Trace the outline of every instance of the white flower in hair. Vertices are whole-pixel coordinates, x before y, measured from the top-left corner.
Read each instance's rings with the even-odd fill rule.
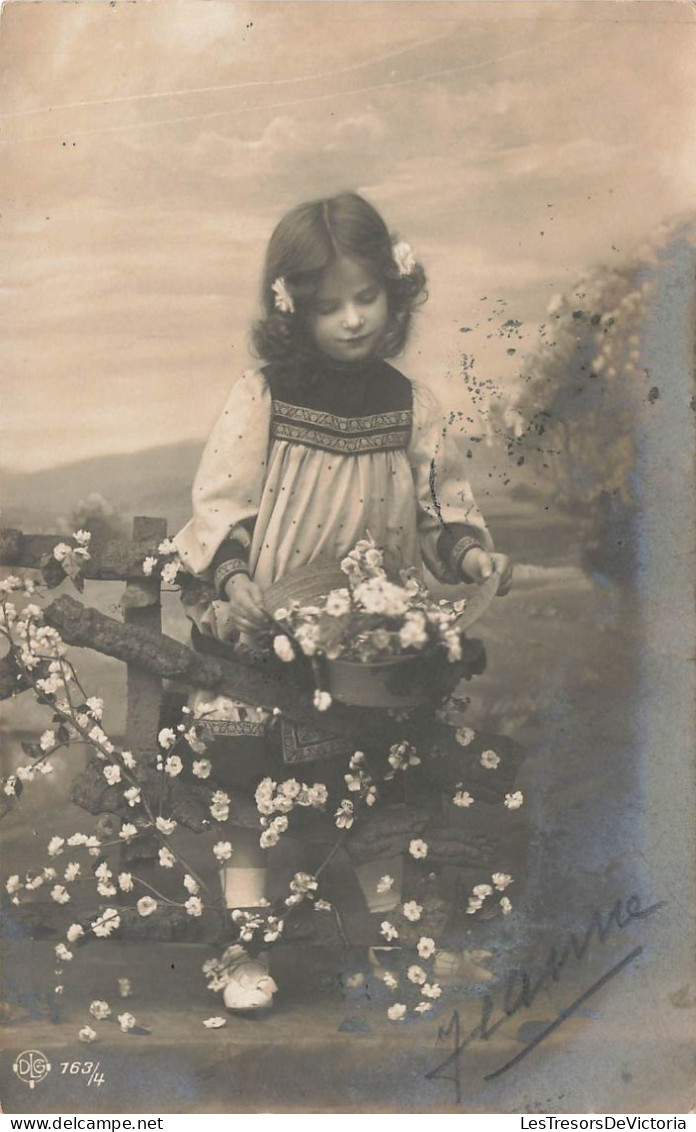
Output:
[[[411,247],[409,243],[405,241],[399,241],[393,247],[392,255],[400,276],[406,276],[411,274],[416,265],[416,260]]]
[[[272,290],[275,297],[274,302],[275,308],[279,311],[285,313],[294,313],[294,303],[291,295],[286,285],[284,277],[279,277],[272,283]]]

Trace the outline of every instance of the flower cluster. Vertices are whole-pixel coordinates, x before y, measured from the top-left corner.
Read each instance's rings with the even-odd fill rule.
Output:
[[[270,848],[277,844],[281,834],[287,831],[289,823],[287,815],[297,806],[308,808],[323,809],[328,799],[328,790],[323,783],[315,783],[310,786],[293,778],[278,783],[266,776],[259,784],[255,792],[255,799],[258,811],[261,815],[260,824],[264,827],[260,839],[261,848]]]
[[[176,545],[174,540],[167,538],[160,543],[157,548],[157,555],[149,555],[143,560],[142,567],[143,574],[147,577],[151,577],[156,570],[159,574],[164,585],[176,585],[178,576],[184,567],[179,557]]]
[[[491,878],[491,883],[481,883],[474,886],[466,910],[467,914],[473,915],[481,909],[486,899],[492,896],[497,892],[503,892],[513,882],[513,878],[508,874],[496,871]],[[499,901],[500,907],[504,916],[512,913],[512,904],[507,896],[502,896]]]
[[[417,753],[416,748],[407,742],[403,741],[391,746],[388,757],[388,762],[392,770],[386,773],[385,779],[389,780],[395,777],[397,772],[405,772],[411,767],[420,765],[421,760]]]
[[[343,776],[347,787],[350,792],[357,793],[367,806],[373,806],[379,798],[378,790],[366,766],[364,753],[356,750],[349,762],[349,771]],[[343,813],[339,811],[336,816]]]
[[[329,659],[344,657],[366,662],[404,655],[413,655],[433,647],[445,647],[449,661],[461,660],[461,638],[455,622],[465,607],[465,601],[434,603],[413,570],[389,571],[387,564],[388,555],[369,538],[365,538],[341,561],[341,569],[346,576],[347,586],[338,588],[320,597],[312,604],[302,606],[296,601],[275,611],[275,618],[286,629],[287,637],[277,636],[274,642],[275,651],[282,660],[293,660],[296,645],[305,656],[325,655]]]
[[[90,558],[89,546],[91,539],[91,532],[84,530],[78,530],[72,534],[76,545],[71,545],[63,542],[55,545],[53,549],[53,559],[61,568],[64,574],[75,582],[80,579],[85,565]]]

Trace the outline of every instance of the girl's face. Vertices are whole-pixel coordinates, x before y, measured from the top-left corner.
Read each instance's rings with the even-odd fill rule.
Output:
[[[309,325],[316,347],[334,360],[345,361],[366,359],[377,351],[387,328],[389,315],[387,295],[383,286],[367,268],[352,260],[340,256],[324,273],[313,301],[309,317]]]

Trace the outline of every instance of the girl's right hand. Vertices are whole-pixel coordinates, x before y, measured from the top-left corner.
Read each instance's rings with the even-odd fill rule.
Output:
[[[263,593],[259,586],[244,573],[239,573],[232,576],[225,584],[225,592],[227,598],[225,624],[220,626],[219,633],[221,640],[228,640],[239,632],[252,633],[270,629],[271,619],[263,606]]]

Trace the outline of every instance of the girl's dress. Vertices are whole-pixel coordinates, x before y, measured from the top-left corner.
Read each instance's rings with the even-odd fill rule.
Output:
[[[212,588],[187,606],[198,648],[214,640],[216,616],[226,581],[237,572],[247,572],[261,588],[321,556],[341,560],[368,532],[376,544],[398,554],[403,567],[427,568],[441,583],[461,582],[461,558],[474,545],[492,551],[492,541],[467,480],[457,472],[445,447],[445,419],[434,396],[383,360],[341,364],[326,358],[302,382],[289,382],[278,363],[245,372],[235,385],[207,443],[193,487],[193,517],[174,540],[187,571],[208,582]],[[262,734],[267,712],[202,692],[197,701],[207,700],[207,724],[220,735]],[[287,733],[285,747],[297,746],[298,736]]]

